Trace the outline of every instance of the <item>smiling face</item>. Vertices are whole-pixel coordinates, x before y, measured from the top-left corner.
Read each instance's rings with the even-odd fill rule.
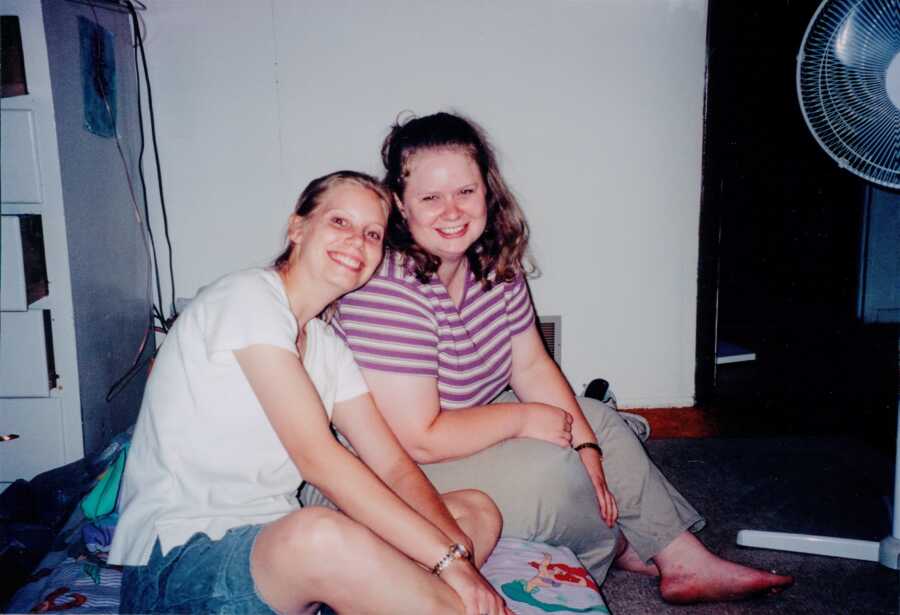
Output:
[[[407,162],[408,175],[406,179],[404,193],[398,205],[417,244],[425,250],[441,258],[443,267],[455,266],[465,257],[465,253],[484,231],[487,220],[486,187],[482,173],[470,154],[462,148],[438,148],[422,150],[412,155]]]
[[[293,215],[289,225],[288,237],[294,244],[295,259],[292,265],[302,268],[315,278],[335,287],[336,297],[359,287],[369,279],[380,262],[383,254],[383,238],[387,218],[386,205],[375,191],[351,181],[346,181],[329,189],[321,198],[320,204],[309,214],[304,217]]]

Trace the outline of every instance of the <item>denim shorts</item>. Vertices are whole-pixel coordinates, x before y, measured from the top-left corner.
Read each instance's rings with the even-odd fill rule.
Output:
[[[258,594],[250,570],[250,558],[253,545],[262,525],[246,525],[229,530],[220,540],[211,540],[205,533],[195,533],[186,544],[174,548],[163,558],[158,539],[146,566],[125,566],[122,578],[120,612],[124,614],[153,613],[185,613],[230,615],[247,614],[273,615],[275,611],[264,602]]]

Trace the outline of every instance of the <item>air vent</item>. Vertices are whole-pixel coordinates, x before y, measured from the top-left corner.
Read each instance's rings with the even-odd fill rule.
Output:
[[[538,316],[539,327],[543,340],[548,351],[558,365],[561,365],[561,316],[555,315],[550,316]]]

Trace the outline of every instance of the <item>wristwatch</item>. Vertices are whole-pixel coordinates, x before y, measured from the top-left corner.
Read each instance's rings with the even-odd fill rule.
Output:
[[[471,560],[471,555],[466,547],[459,543],[451,544],[447,553],[435,565],[432,569],[432,573],[438,577],[446,567],[450,565],[454,561],[460,559]]]

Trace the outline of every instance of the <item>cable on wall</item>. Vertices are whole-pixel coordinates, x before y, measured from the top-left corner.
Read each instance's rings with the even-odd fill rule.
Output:
[[[167,213],[164,194],[155,122],[155,116],[152,97],[152,90],[144,45],[137,13],[131,0],[122,0],[129,9],[136,38],[135,61],[137,65],[137,52],[139,48],[144,77],[147,90],[148,113],[150,122],[158,189],[165,236],[168,250],[168,259],[171,289],[170,301],[170,320],[163,320],[163,327],[166,331],[177,316],[177,309],[175,305],[175,299],[176,295],[174,279],[173,254],[169,231]],[[140,83],[138,80],[139,113],[142,143],[141,152],[141,160],[143,155],[143,142],[144,136],[142,115],[140,111]],[[141,163],[141,175],[143,183],[143,168]],[[160,309],[162,309],[162,300],[160,300]]]
[[[97,83],[104,106],[114,128],[113,134],[116,147],[124,172],[135,217],[139,226],[146,223],[141,217],[134,188],[134,184],[122,146],[117,124],[114,120],[109,97],[102,80],[98,80]],[[148,325],[145,329],[137,352],[131,366],[124,375],[114,382],[104,399],[108,402],[120,392],[126,383],[130,381],[139,369],[140,358],[143,354],[150,336],[153,324],[152,315],[150,315]],[[141,235],[149,261],[153,260],[155,253],[155,249],[150,242],[148,234],[142,232]],[[152,275],[148,271],[147,301],[152,304]],[[87,3],[90,8],[96,23],[100,26],[100,20],[94,5],[95,0],[88,0]],[[68,0],[78,3],[83,3],[78,0]],[[149,230],[149,222],[147,226]]]
[[[174,268],[172,262],[172,250],[164,199],[157,142],[156,138],[149,78],[140,24],[136,11],[147,8],[138,0],[67,0],[71,2],[89,5],[97,25],[101,23],[96,11],[96,5],[100,4],[105,8],[129,14],[135,35],[134,56],[140,139],[140,151],[138,161],[138,168],[141,182],[145,219],[141,218],[133,181],[123,149],[118,129],[114,130],[114,139],[128,186],[132,205],[139,225],[145,225],[147,233],[141,233],[148,257],[148,264],[152,262],[159,306],[152,299],[152,278],[148,271],[147,301],[152,307],[147,326],[135,357],[127,371],[110,386],[105,399],[109,402],[155,357],[157,349],[143,361],[141,360],[151,333],[158,331],[166,333],[177,315],[175,304]],[[148,100],[160,198],[169,258],[169,269],[172,293],[171,314],[168,319],[164,314],[157,253],[149,217],[146,183],[143,168],[143,156],[145,148],[145,138],[140,90],[140,70],[143,65],[145,82],[148,88]],[[112,110],[108,95],[100,81],[100,94],[107,112],[112,120]],[[142,63],[138,63],[138,49]],[[138,9],[132,2],[137,1]]]
[[[144,217],[152,251],[152,255],[158,303],[153,305],[153,318],[158,318],[165,332],[167,329],[164,316],[159,311],[164,304],[162,294],[157,251],[156,253],[155,239],[150,221],[150,216],[145,176],[143,166],[143,160],[145,149],[145,137],[140,83],[141,79],[138,58],[138,40],[142,40],[139,25],[130,11],[129,15],[135,30],[136,41],[133,46],[134,54],[134,61],[139,135],[140,139],[139,146],[138,169],[142,192],[144,209]],[[151,317],[151,329],[153,326],[153,322]]]

